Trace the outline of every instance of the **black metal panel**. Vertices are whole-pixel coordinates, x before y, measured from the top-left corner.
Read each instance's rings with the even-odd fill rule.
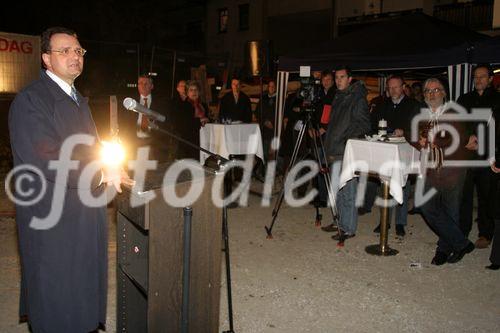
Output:
[[[119,212],[118,215],[117,222],[118,232],[121,237],[119,245],[119,253],[117,253],[117,264],[122,271],[147,294],[148,286],[148,242],[149,240],[147,231],[141,229],[134,224]]]
[[[130,204],[130,197],[134,195],[138,201],[141,198],[137,196],[137,194],[133,193],[127,188],[125,187],[122,194],[118,195],[116,199],[118,210],[121,214],[127,218],[133,223],[139,227],[146,230],[149,229],[149,220],[147,212],[148,206],[147,204],[142,204],[136,207],[132,207]]]
[[[148,306],[147,297],[137,285],[118,267],[117,270],[117,332],[143,333],[148,332],[146,317],[147,317]]]
[[[180,327],[182,300],[182,278],[184,246],[183,237],[184,221],[182,215],[182,208],[169,206],[162,197],[162,186],[175,191],[180,196],[184,196],[193,183],[205,181],[204,192],[193,205],[192,242],[190,248],[189,309],[188,326],[191,333],[213,332],[217,331],[219,318],[221,245],[221,209],[214,206],[211,200],[211,185],[215,176],[213,172],[204,169],[204,177],[192,177],[189,172],[183,173],[176,179],[163,182],[164,170],[156,171],[147,178],[143,194],[138,194],[136,189],[126,188],[117,200],[117,332],[178,332]],[[135,195],[139,199],[146,194],[154,194],[155,198],[141,207],[130,207],[130,196]]]

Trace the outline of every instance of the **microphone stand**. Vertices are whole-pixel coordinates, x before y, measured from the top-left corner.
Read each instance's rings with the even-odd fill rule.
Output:
[[[223,251],[225,255],[226,276],[227,290],[228,312],[229,330],[222,332],[225,333],[234,333],[232,299],[231,277],[230,262],[229,243],[228,222],[226,198],[229,193],[225,186],[223,186],[223,196],[224,194],[222,217],[222,234],[224,242],[224,246]],[[205,153],[215,158],[216,165],[215,170],[225,173],[226,166],[230,161],[225,158],[191,142],[169,131],[159,127],[155,122],[149,122],[148,128],[167,135],[189,146]]]

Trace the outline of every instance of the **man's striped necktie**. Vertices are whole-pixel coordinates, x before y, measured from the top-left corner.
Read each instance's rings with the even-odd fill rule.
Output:
[[[72,85],[71,90],[70,97],[74,100],[77,105],[79,106],[78,98],[76,92],[76,90]]]

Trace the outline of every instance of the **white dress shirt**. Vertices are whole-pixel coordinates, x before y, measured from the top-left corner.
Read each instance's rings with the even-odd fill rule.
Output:
[[[150,137],[149,133],[141,130],[141,126],[143,114],[139,112],[137,122],[137,129],[136,133],[138,138],[146,138]],[[144,100],[147,99],[147,102],[145,106],[149,109],[152,101],[152,95],[150,94],[147,96],[140,96],[140,101],[138,102],[142,105],[144,105]]]
[[[71,97],[71,92],[72,86],[74,89],[74,86],[69,85],[69,84],[47,69],[46,72],[47,75],[64,91],[67,95]]]

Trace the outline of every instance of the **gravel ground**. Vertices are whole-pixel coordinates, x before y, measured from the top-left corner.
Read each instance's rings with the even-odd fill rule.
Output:
[[[292,208],[285,206],[281,209],[273,233],[274,239],[267,241],[264,226],[270,223],[272,207],[260,208],[259,198],[250,195],[249,206],[229,210],[229,220],[234,320],[235,332],[337,332],[343,330],[351,332],[498,332],[500,325],[500,273],[483,269],[488,263],[489,250],[476,250],[456,264],[448,264],[439,267],[431,266],[430,261],[434,253],[436,238],[419,216],[410,216],[405,240],[397,240],[390,233],[390,245],[401,252],[395,257],[378,257],[367,254],[364,249],[367,245],[378,243],[378,238],[372,231],[378,222],[378,210],[360,217],[357,236],[346,241],[346,247],[339,249],[329,235],[314,226],[314,211],[313,207]],[[0,277],[0,332],[28,332],[26,324],[17,324],[19,285],[19,261],[14,219],[3,217],[0,221],[0,266],[2,270]],[[108,332],[115,332],[116,295],[115,268],[116,245],[114,239],[115,223],[110,209],[109,273]],[[220,331],[228,329],[225,274],[221,290]],[[421,263],[422,268],[410,268],[410,263]]]

